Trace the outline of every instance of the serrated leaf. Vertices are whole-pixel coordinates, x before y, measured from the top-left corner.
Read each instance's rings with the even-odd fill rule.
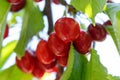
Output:
[[[87,60],[85,56],[80,54],[75,50],[73,46],[72,45],[69,53],[69,57],[68,61],[67,68],[62,77],[61,80],[82,80],[82,76],[85,74],[81,74],[84,72],[83,69],[85,66],[87,62]]]
[[[112,3],[114,4],[108,4],[106,8],[106,12],[110,18],[112,22],[112,26],[114,26],[110,29],[107,30],[111,33],[110,34],[112,37],[116,46],[119,53],[120,55],[120,26],[119,28],[120,20],[120,15],[119,17],[120,13],[120,4],[116,3]]]
[[[108,80],[120,80],[120,76],[112,76],[110,73],[108,76]]]
[[[43,21],[42,14],[39,9],[38,7],[33,4],[33,0],[27,0],[27,4],[25,8],[25,12],[23,22],[22,28],[20,36],[20,38],[17,45],[15,49],[15,53],[16,52],[18,57],[20,57],[24,55],[24,53],[26,46],[28,42],[32,37],[32,36],[36,34],[41,30],[42,30],[44,26]]]
[[[81,0],[71,0],[71,5],[73,5],[78,11],[82,11],[82,12],[87,14],[89,17],[90,18],[94,21],[94,17],[95,17],[97,13],[102,12],[106,2],[106,0],[83,0],[85,1]]]
[[[0,68],[2,68],[2,67],[9,57],[13,51],[17,43],[17,41],[13,41],[9,43],[4,47],[2,48],[1,59],[0,64]]]
[[[0,60],[1,58],[1,54],[2,44],[3,36],[6,24],[6,18],[10,7],[10,3],[9,5],[8,2],[5,0],[0,0]]]
[[[12,66],[9,68],[0,72],[0,80],[32,80],[32,76],[33,75],[24,73],[18,69],[16,65]]]
[[[91,56],[90,61],[87,65],[86,73],[85,76],[85,80],[108,80],[107,77],[107,69],[101,64],[98,54],[97,56],[97,52],[95,50],[91,50]]]

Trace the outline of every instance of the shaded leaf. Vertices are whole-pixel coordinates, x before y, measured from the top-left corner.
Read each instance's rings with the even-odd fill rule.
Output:
[[[43,21],[42,14],[39,9],[38,7],[33,4],[33,0],[27,0],[27,4],[25,8],[25,13],[23,17],[24,17],[23,22],[22,28],[20,36],[20,38],[17,45],[15,49],[15,53],[16,52],[18,57],[20,57],[24,55],[24,52],[27,44],[32,37],[32,36],[36,34],[41,30],[42,30],[44,26]]]
[[[91,56],[90,61],[87,65],[86,73],[84,77],[85,77],[85,80],[108,80],[107,77],[107,70],[101,63],[99,59],[99,56],[98,56],[96,51],[95,50],[91,50]]]
[[[73,46],[72,45],[69,53],[69,57],[68,61],[67,68],[62,77],[61,80],[82,80],[82,76],[85,74],[81,74],[84,72],[83,69],[84,68],[86,63],[87,63],[87,60],[85,56],[80,54],[75,50]]]
[[[0,59],[1,59],[1,53],[2,45],[3,35],[5,30],[6,22],[6,18],[8,14],[10,6],[10,4],[7,4],[9,3],[5,0],[0,0]],[[0,61],[1,61],[1,60],[0,60]]]

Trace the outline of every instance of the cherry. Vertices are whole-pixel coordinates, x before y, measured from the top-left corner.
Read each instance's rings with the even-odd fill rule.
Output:
[[[51,33],[53,34],[50,34],[48,41],[48,46],[53,53],[57,56],[63,56],[69,54],[67,53],[70,47],[70,43],[65,43],[60,39],[57,37],[56,33]]]
[[[36,58],[38,57],[34,57],[34,68],[32,72],[32,76],[33,75],[38,78],[41,78],[44,74],[45,72],[43,64]]]
[[[113,3],[113,1],[111,0],[107,0],[107,3]]]
[[[12,4],[10,10],[12,12],[18,12],[19,11],[23,8],[24,8],[26,4],[26,0],[22,0],[19,4]]]
[[[2,37],[6,38],[7,37],[9,32],[9,28],[8,24],[6,24],[5,33],[4,31],[4,36]]]
[[[56,35],[62,40],[67,43],[68,42],[70,42],[78,38],[80,29],[80,26],[79,25],[74,19],[66,17],[65,17],[58,19],[55,24],[54,28],[55,28]]]
[[[52,2],[56,4],[56,5],[60,4],[59,0],[52,0]]]
[[[64,67],[67,65],[68,59],[68,55],[64,56],[57,56],[57,58],[58,64]]]
[[[112,24],[110,20],[107,20],[106,23],[105,21],[103,25],[106,26],[112,26]]]
[[[31,73],[34,68],[34,63],[33,65],[34,62],[32,56],[33,55],[29,55],[31,54],[27,51],[25,51],[25,55],[20,59],[19,60],[17,56],[16,59],[16,64],[20,70],[21,69],[23,72],[30,73]]]
[[[55,56],[54,53],[52,53],[48,47],[48,45],[47,41],[43,40],[41,40],[38,44],[36,51],[36,55],[39,60],[44,64],[49,64],[55,60]]]
[[[33,0],[36,2],[41,2],[43,0]]]
[[[74,42],[73,40],[73,44],[75,48],[79,53],[84,54],[88,53],[90,50],[91,45],[92,41],[92,39],[90,35],[89,33],[88,35],[88,33],[84,31],[80,31],[80,35]]]
[[[8,2],[14,5],[16,5],[22,2],[24,0],[7,0]]]
[[[95,26],[92,24],[91,23],[88,27],[88,31],[91,36],[93,40],[98,41],[103,41],[106,37],[107,32],[106,31],[103,25],[102,25],[98,23],[97,22]]]

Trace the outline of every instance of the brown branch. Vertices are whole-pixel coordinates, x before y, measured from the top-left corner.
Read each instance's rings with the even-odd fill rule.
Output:
[[[64,71],[64,67],[63,67],[59,65],[58,64],[58,69],[57,73],[56,78],[55,80],[60,80],[61,77]]]
[[[52,32],[53,28],[53,20],[51,7],[51,0],[45,0],[45,7],[43,13],[47,16],[48,20],[48,34],[50,34]]]

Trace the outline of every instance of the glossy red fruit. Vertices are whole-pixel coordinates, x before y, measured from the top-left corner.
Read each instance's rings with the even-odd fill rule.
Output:
[[[106,37],[107,33],[103,25],[102,25],[98,23],[97,22],[95,26],[92,24],[91,23],[88,27],[88,31],[91,36],[93,40],[98,41],[103,41]]]
[[[52,0],[53,3],[57,5],[61,3],[57,0]]]
[[[16,64],[20,70],[21,69],[23,72],[30,73],[33,71],[34,67],[34,63],[32,55],[29,55],[31,54],[27,51],[26,51],[24,56],[20,59],[19,60],[16,56]]]
[[[76,39],[78,38],[80,30],[80,27],[78,23],[76,23],[78,22],[74,20],[74,19],[66,17],[65,17],[58,19],[55,24],[54,28],[55,28],[56,35],[62,40],[67,43],[67,42],[71,42]]]
[[[43,40],[41,40],[38,44],[36,51],[36,55],[39,60],[44,64],[49,64],[55,60],[55,56],[53,52],[51,52],[51,51],[48,47],[48,45],[47,41]]]
[[[41,78],[44,74],[45,72],[43,64],[36,58],[38,57],[34,57],[34,68],[32,72],[32,74],[34,77]]]
[[[41,2],[43,0],[33,0],[36,2]]]
[[[90,50],[91,45],[92,41],[92,39],[90,35],[89,33],[88,35],[88,33],[84,31],[80,31],[80,35],[73,43],[73,44],[75,48],[79,53],[84,54],[88,53]]]
[[[21,0],[23,1],[18,4],[12,4],[10,10],[12,12],[17,12],[24,8],[26,4],[26,0]]]
[[[57,58],[58,64],[64,67],[67,65],[68,59],[68,55],[64,56],[58,56]]]
[[[112,26],[112,24],[110,20],[107,20],[106,23],[105,21],[103,25],[106,26]]]
[[[57,56],[63,56],[67,55],[70,47],[70,43],[65,43],[60,39],[57,37],[56,33],[51,33],[53,34],[50,34],[48,41],[48,46],[53,53]],[[66,51],[66,52],[65,53],[65,51]]]
[[[10,3],[16,5],[22,2],[24,0],[6,0]]]
[[[6,24],[5,33],[4,31],[4,36],[2,37],[6,38],[7,37],[9,32],[9,28],[8,24]]]
[[[111,0],[107,0],[107,3],[113,3],[113,1]]]

